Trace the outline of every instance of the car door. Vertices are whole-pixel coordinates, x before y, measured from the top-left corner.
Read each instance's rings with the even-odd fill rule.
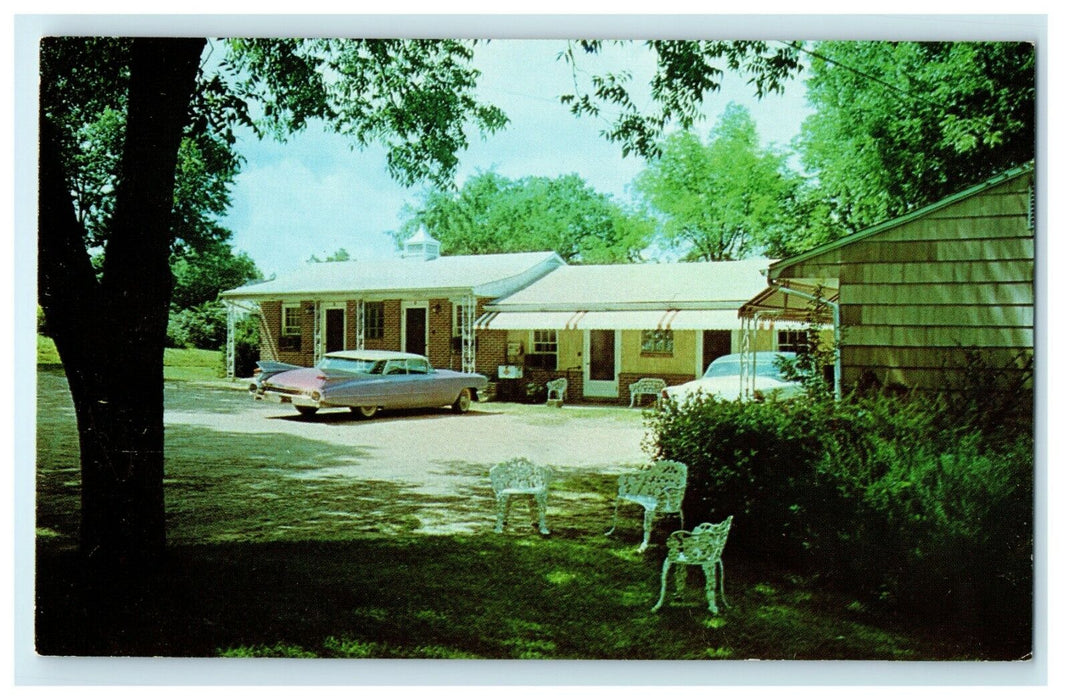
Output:
[[[440,383],[435,380],[435,376],[429,362],[420,358],[409,358],[406,363],[409,382],[407,387],[411,394],[411,405],[422,407],[432,407],[441,405],[445,403],[441,395],[442,389]]]

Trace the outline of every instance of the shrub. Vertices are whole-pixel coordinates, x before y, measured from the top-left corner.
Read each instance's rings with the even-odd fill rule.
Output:
[[[226,340],[226,310],[222,302],[208,302],[198,306],[179,310],[172,309],[168,323],[168,346],[180,348],[217,349],[223,346]]]
[[[946,617],[990,632],[1016,626],[1014,641],[1027,645],[1030,620],[1032,565],[1032,438],[1021,422],[1003,421],[997,430],[983,413],[948,396],[896,397],[873,394],[836,402],[818,399],[748,404],[705,399],[679,404],[668,402],[662,411],[649,413],[648,449],[655,458],[676,459],[690,466],[688,489],[684,505],[687,522],[694,524],[735,514],[731,545],[735,551],[828,581],[871,603],[879,602],[928,616]]]

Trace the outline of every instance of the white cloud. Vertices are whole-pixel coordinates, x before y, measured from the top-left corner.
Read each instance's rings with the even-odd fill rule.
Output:
[[[265,273],[285,272],[314,254],[322,257],[342,247],[359,260],[392,254],[392,242],[386,233],[400,226],[399,216],[405,201],[414,202],[419,189],[406,189],[388,177],[382,148],[351,151],[345,138],[315,129],[292,137],[288,143],[244,141],[239,145],[248,162],[235,187],[233,209],[224,224],[235,231],[235,247],[248,252]],[[574,90],[570,68],[556,57],[565,47],[565,41],[495,40],[477,47],[477,64],[483,72],[479,87],[484,100],[502,107],[512,120],[505,130],[484,139],[473,133],[471,147],[462,155],[457,177],[458,185],[477,172],[493,169],[510,178],[577,173],[596,189],[625,199],[628,185],[644,165],[637,157],[622,158],[619,146],[608,142],[600,133],[607,122],[589,118],[576,119],[559,100],[560,95]],[[784,96],[773,95],[758,102],[744,79],[726,73],[722,90],[709,98],[699,130],[706,133],[729,102],[735,101],[749,108],[764,142],[787,146],[807,111],[803,81],[793,80]],[[580,56],[580,69],[591,74],[630,68],[637,95],[642,95],[652,70],[651,56],[639,43],[626,46],[608,46],[600,57]]]

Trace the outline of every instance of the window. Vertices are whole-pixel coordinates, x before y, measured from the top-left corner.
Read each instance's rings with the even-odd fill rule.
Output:
[[[804,330],[781,330],[777,332],[777,350],[780,352],[790,352],[803,353],[808,350],[808,345],[807,332]]]
[[[555,370],[557,366],[558,341],[556,330],[532,330],[530,348],[525,357],[526,367]]]
[[[644,330],[641,336],[641,354],[646,355],[672,355],[674,351],[674,335],[672,330]]]
[[[379,340],[384,337],[384,302],[365,302],[364,307],[364,339]]]
[[[301,332],[300,317],[300,307],[296,304],[282,306],[281,334],[284,336],[300,336]]]

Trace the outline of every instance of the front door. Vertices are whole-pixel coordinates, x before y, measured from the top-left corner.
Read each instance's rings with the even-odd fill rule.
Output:
[[[403,347],[404,351],[421,355],[427,355],[427,308],[423,306],[405,307],[404,314],[404,329]]]
[[[619,395],[618,382],[619,348],[619,332],[614,330],[589,330],[584,333],[585,356],[584,369],[584,395],[595,397],[615,397]]]
[[[705,370],[714,359],[731,353],[731,330],[704,330],[702,338],[702,362],[700,372],[704,373]]]
[[[325,330],[324,335],[324,352],[328,353],[345,349],[345,309],[341,308],[329,308],[325,310],[324,319]]]

